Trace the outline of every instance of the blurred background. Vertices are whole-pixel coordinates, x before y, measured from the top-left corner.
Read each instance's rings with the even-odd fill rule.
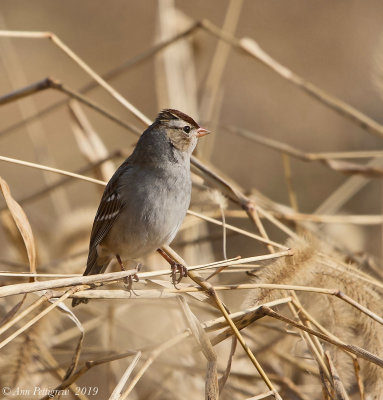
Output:
[[[201,142],[196,154],[234,181],[248,193],[255,189],[276,202],[290,205],[282,154],[236,134],[228,128],[239,127],[308,152],[330,152],[381,149],[381,138],[370,134],[356,124],[325,106],[241,51],[224,44],[203,29],[157,53],[137,60],[154,46],[187,29],[196,21],[207,20],[238,38],[248,37],[255,40],[270,56],[305,79],[356,108],[378,122],[383,123],[383,3],[379,0],[335,2],[291,0],[287,2],[266,1],[178,0],[141,1],[121,0],[52,1],[48,0],[0,0],[0,30],[53,32],[75,53],[101,76],[120,68],[108,81],[116,90],[150,119],[154,119],[159,110],[166,107],[179,108],[215,132]],[[0,155],[38,163],[78,173],[89,164],[118,151],[123,153],[89,173],[100,179],[107,179],[137,141],[137,136],[82,104],[66,102],[27,123],[21,122],[68,97],[56,90],[46,90],[0,108]],[[8,183],[14,196],[22,205],[30,221],[38,246],[40,271],[55,273],[79,273],[83,271],[90,229],[102,190],[91,183],[73,180],[48,193],[40,193],[46,187],[62,179],[57,175],[0,161],[0,174]],[[0,96],[50,76],[76,92],[92,79],[49,40],[0,37]],[[292,181],[299,212],[314,213],[336,189],[350,178],[317,162],[304,162],[290,157]],[[221,229],[203,225],[196,227],[191,223],[177,236],[175,247],[190,264],[200,264],[223,258]],[[351,251],[371,254],[379,266],[381,261],[382,227],[378,225],[349,226],[344,225],[325,228],[335,241],[344,242]],[[366,180],[364,187],[341,207],[339,212],[347,214],[380,214],[382,207],[381,180]],[[25,261],[17,250],[17,241],[4,216],[0,234],[1,270],[25,270]],[[87,91],[86,96],[141,132],[146,127],[99,86]],[[228,235],[227,257],[260,255],[265,248],[235,235]],[[206,192],[196,177],[196,189],[193,193],[192,210],[216,211],[221,202]],[[255,230],[249,220],[229,218],[230,222],[250,230]],[[144,263],[154,267],[161,264],[160,258],[152,257]],[[101,378],[113,387],[116,378],[109,378],[108,372]],[[65,362],[72,353],[64,351],[57,356]],[[119,340],[114,332],[113,339],[102,338],[106,350],[108,341]],[[200,251],[187,243],[199,241]],[[159,337],[165,335],[169,325],[164,325]],[[280,233],[275,232],[274,240],[284,240]],[[89,344],[89,353],[93,349],[99,339]],[[75,254],[71,261],[58,262]],[[132,348],[143,343],[131,341]],[[145,398],[143,388],[137,398]],[[0,208],[4,208],[5,202],[0,198]],[[367,163],[365,158],[353,162]],[[40,192],[32,200],[27,197]],[[87,378],[91,383],[94,375]]]
[[[221,71],[214,117],[220,121],[205,157],[246,189],[256,188],[274,200],[287,203],[288,199],[280,154],[235,136],[223,128],[231,125],[238,126],[311,152],[378,149],[380,139],[368,134],[359,127],[319,103],[259,63],[239,52],[230,50]],[[301,1],[278,2],[242,1],[232,29],[237,37],[251,37],[275,59],[314,84],[356,107],[377,121],[381,121],[382,97],[374,81],[376,65],[383,47],[381,42],[383,13],[381,1],[361,1],[339,2],[331,5],[318,1],[308,3]],[[101,1],[17,1],[1,0],[1,29],[53,32],[100,75],[145,52],[172,32],[185,30],[194,20],[208,19],[221,28],[230,2],[212,1],[174,1],[178,13],[176,27],[160,21],[158,2],[110,1],[107,6]],[[190,91],[177,94],[183,103],[167,98],[160,90],[165,78],[156,57],[151,57],[127,69],[109,82],[147,117],[154,118],[160,108],[169,106],[181,107],[208,126],[206,101],[206,85],[218,40],[205,32],[199,32],[191,38],[188,49],[192,54],[188,72]],[[76,90],[91,79],[71,60],[47,40],[1,38],[0,89],[3,94],[49,76]],[[67,107],[61,107],[39,119],[34,126],[22,126],[0,135],[1,153],[7,156],[35,162],[48,153],[46,164],[74,171],[84,165],[84,160],[77,148]],[[305,163],[292,159],[293,179],[300,211],[312,212],[347,178],[316,163]],[[25,100],[0,108],[0,130],[4,131],[24,118],[65,97],[49,89]],[[84,111],[109,151],[122,148],[128,151],[136,139],[122,128],[84,107]],[[42,172],[1,163],[1,174],[9,182],[16,197],[22,198],[45,184]],[[91,185],[75,182],[66,187],[62,206],[68,211],[98,203],[96,189]],[[375,180],[345,206],[345,211],[353,213],[380,213],[380,184]],[[31,217],[48,226],[59,219],[63,210],[48,196],[26,206]],[[102,89],[96,88],[89,93],[90,97],[128,122],[135,122],[141,130],[145,128]],[[381,235],[378,228],[368,228],[373,234],[367,242],[368,251],[380,256]],[[47,174],[48,181],[57,178]]]

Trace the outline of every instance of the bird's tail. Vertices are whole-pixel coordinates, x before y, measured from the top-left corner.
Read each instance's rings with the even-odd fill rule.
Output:
[[[100,257],[97,257],[97,252],[95,251],[90,251],[88,257],[87,263],[87,267],[83,275],[84,276],[97,274],[104,273],[104,272],[109,264],[110,260],[110,258],[104,258],[100,259]],[[74,307],[82,303],[88,303],[90,299],[84,298],[73,298],[72,301],[72,307]]]
[[[89,302],[89,299],[78,298],[74,298],[73,300],[72,298],[72,307],[76,307],[78,305],[82,303],[86,303],[85,304]]]

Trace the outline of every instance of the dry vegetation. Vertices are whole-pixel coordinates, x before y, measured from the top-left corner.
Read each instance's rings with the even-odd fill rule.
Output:
[[[238,38],[236,32],[244,3],[239,0],[229,0],[221,29],[208,20],[194,22],[167,1],[158,2],[156,44],[101,76],[65,43],[65,38],[48,32],[0,30],[1,52],[7,55],[9,79],[16,87],[0,97],[1,109],[19,104],[21,117],[1,128],[0,138],[11,138],[17,128],[25,125],[35,154],[35,163],[0,155],[1,168],[18,168],[14,179],[0,179],[4,199],[1,210],[2,237],[1,252],[0,385],[4,398],[157,399],[284,399],[291,400],[342,399],[383,399],[383,275],[379,248],[373,255],[353,243],[366,241],[359,226],[383,225],[382,215],[349,214],[343,206],[358,194],[358,202],[368,201],[362,190],[369,180],[378,185],[383,175],[381,151],[362,148],[353,151],[305,152],[292,143],[282,142],[227,122],[221,126],[224,71],[229,58],[244,57],[245,65],[258,62],[271,71],[273,79],[281,79],[358,128],[361,135],[383,136],[383,126],[354,107],[308,81],[274,59],[251,38]],[[100,132],[103,117],[131,136],[137,136],[150,121],[144,110],[136,107],[109,81],[129,73],[131,68],[153,60],[158,109],[169,105],[195,116],[216,133],[200,145],[192,161],[194,190],[192,206],[173,247],[164,250],[189,267],[189,276],[175,289],[169,280],[169,269],[154,254],[146,259],[131,292],[124,289],[122,280],[136,270],[121,272],[112,264],[104,275],[82,277],[95,201],[80,207],[67,206],[68,197],[95,189],[91,196],[97,199],[116,166],[131,149],[109,150]],[[219,145],[220,130],[229,133],[245,147],[254,146],[253,157],[268,148],[282,156],[283,166],[279,171],[286,183],[289,204],[281,204],[255,189],[245,189],[209,161]],[[22,85],[24,75],[13,43],[25,40],[31,48],[41,41],[51,42],[83,74],[81,89],[72,89],[69,83],[48,78]],[[349,175],[333,193],[321,182],[327,197],[320,206],[306,205],[312,212],[302,213],[298,206],[298,173],[293,159],[301,160],[300,168],[319,162],[330,174]],[[65,123],[75,139],[69,152],[86,160],[81,167],[68,170],[54,168],[54,159],[40,129],[43,117],[55,118],[57,109],[65,112]],[[196,72],[200,61],[196,47],[213,38],[215,47],[203,80]],[[44,181],[34,181],[23,198],[12,191],[17,179],[29,181],[26,171],[41,169]],[[52,99],[43,107],[35,107],[35,94],[44,91],[60,92],[60,100]],[[47,221],[33,207],[45,199],[46,214],[59,207],[59,217]],[[92,298],[89,304],[71,310],[69,297]],[[111,96],[104,104],[91,95],[97,86]],[[122,117],[112,108],[120,102],[129,118]],[[380,65],[375,75],[378,90],[382,90]],[[258,174],[244,169],[241,174]],[[233,151],[232,158],[243,156]],[[238,79],[238,85],[249,84]]]

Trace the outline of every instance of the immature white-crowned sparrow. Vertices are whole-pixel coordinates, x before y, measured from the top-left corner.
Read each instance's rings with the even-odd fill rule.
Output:
[[[160,112],[153,124],[143,132],[133,152],[116,171],[105,188],[93,225],[91,233],[87,265],[84,275],[103,273],[114,256],[123,269],[122,260],[133,260],[156,250],[172,241],[180,227],[190,203],[191,192],[190,157],[197,143],[198,138],[210,132],[202,128],[190,117],[179,111],[172,109],[166,109]],[[86,299],[73,299],[72,306],[89,301]]]

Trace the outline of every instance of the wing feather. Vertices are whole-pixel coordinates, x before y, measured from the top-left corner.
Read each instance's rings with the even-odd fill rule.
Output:
[[[97,247],[104,239],[110,230],[122,209],[123,205],[118,189],[118,180],[121,175],[129,166],[128,162],[126,160],[117,170],[108,183],[103,194],[93,224],[90,240],[88,257],[86,270],[85,270],[84,275],[96,274],[102,272],[103,265],[97,265]]]

